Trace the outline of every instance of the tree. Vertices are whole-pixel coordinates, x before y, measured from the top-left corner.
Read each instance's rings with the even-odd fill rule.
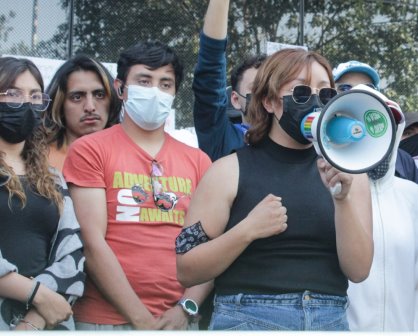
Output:
[[[203,17],[206,10],[207,4],[199,1],[185,0],[167,0],[163,1],[143,0],[124,1],[116,2],[112,0],[91,1],[87,0],[75,0],[74,52],[82,52],[107,62],[115,62],[122,50],[140,40],[158,39],[174,47],[184,61],[185,69],[185,80],[176,100],[177,120],[177,126],[191,126],[193,96],[191,90],[191,83],[197,55],[199,35],[203,22]],[[274,35],[277,29],[277,20],[279,16],[275,14],[284,12],[290,1],[272,1],[266,6],[257,6],[258,1],[246,0],[248,1],[232,1],[230,20],[231,31],[228,54],[232,64],[243,55],[244,51],[260,52],[264,47],[261,38],[263,30],[257,28],[265,20],[264,16],[269,15],[268,29],[269,35]],[[69,0],[62,0],[62,5],[66,8],[69,4]],[[62,38],[62,44],[66,43]]]
[[[305,37],[307,45],[311,48],[319,51],[336,65],[341,62],[355,59],[367,63],[376,68],[382,79],[382,89],[387,96],[399,103],[404,111],[418,111],[418,103],[415,97],[418,90],[418,70],[415,66],[414,61],[418,57],[417,40],[417,26],[418,10],[416,1],[355,1],[316,1],[308,9],[307,33]]]
[[[13,31],[13,28],[8,24],[10,24],[10,20],[16,17],[16,13],[13,11],[9,11],[9,13],[7,14],[0,14],[0,41],[7,42],[9,34]],[[0,49],[2,49],[1,45],[0,44]]]
[[[399,101],[404,110],[418,110],[418,106],[414,96],[418,87],[418,71],[411,61],[416,59],[417,51],[418,14],[416,1],[405,1],[377,0],[373,1],[351,0],[343,1],[321,0],[305,1],[304,30],[305,45],[310,49],[319,51],[330,60],[333,65],[353,59],[363,61],[377,68],[382,78],[382,85],[385,94],[395,101]],[[174,47],[184,61],[185,69],[185,80],[176,100],[177,118],[177,126],[191,126],[193,121],[191,112],[192,108],[193,96],[190,88],[197,56],[199,34],[208,2],[185,0],[139,0],[123,1],[103,0],[97,1],[77,0],[73,2],[75,7],[74,34],[74,51],[86,53],[106,62],[115,62],[122,50],[140,40],[158,39]],[[232,0],[229,18],[228,68],[232,67],[247,53],[264,52],[266,41],[299,44],[300,0]],[[66,49],[68,36],[68,27],[61,27],[53,41],[61,51]],[[61,0],[62,6],[67,9],[70,0]]]

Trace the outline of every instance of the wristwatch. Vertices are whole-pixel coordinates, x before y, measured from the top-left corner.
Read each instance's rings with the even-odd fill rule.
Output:
[[[190,317],[195,317],[199,314],[198,313],[199,308],[197,304],[194,300],[185,298],[182,298],[178,303],[183,309]]]

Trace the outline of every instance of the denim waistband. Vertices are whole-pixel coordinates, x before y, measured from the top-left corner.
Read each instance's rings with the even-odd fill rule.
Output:
[[[276,295],[254,294],[242,294],[242,293],[235,295],[215,295],[214,303],[233,304],[239,305],[254,304],[276,304],[285,305],[287,304],[292,305],[299,304],[303,306],[321,305],[336,306],[346,306],[348,301],[347,296],[340,296],[324,294],[308,291],[303,292],[280,294]]]

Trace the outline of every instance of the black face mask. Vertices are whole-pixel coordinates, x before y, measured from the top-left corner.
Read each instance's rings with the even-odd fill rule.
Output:
[[[24,141],[32,134],[33,130],[39,122],[39,121],[30,103],[24,103],[21,107],[17,108],[13,108],[2,102],[0,105],[0,137],[4,139],[6,142],[14,144],[19,143]]]
[[[248,107],[250,103],[251,98],[251,94],[249,93],[245,95],[246,102],[244,110],[241,110],[241,111],[245,117],[246,116],[247,116],[248,111]]]
[[[401,141],[399,147],[409,153],[412,157],[418,156],[418,134],[416,134],[414,135],[409,137],[402,140]]]
[[[294,102],[292,96],[283,96],[283,113],[279,121],[280,125],[286,133],[299,143],[304,144],[308,144],[312,142],[305,138],[301,131],[301,123],[305,116],[312,112],[318,112],[322,109],[323,105],[320,101],[318,95],[314,94],[310,98],[306,103],[302,104],[298,104]]]

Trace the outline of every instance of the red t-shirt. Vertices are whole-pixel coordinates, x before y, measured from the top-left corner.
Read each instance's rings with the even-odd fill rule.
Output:
[[[164,192],[172,192],[181,197],[173,210],[165,212],[157,208],[154,203],[150,179],[152,157],[133,142],[119,124],[108,129],[85,136],[77,140],[70,146],[63,170],[67,182],[83,187],[106,188],[108,225],[105,239],[114,252],[135,292],[153,315],[157,316],[175,305],[182,296],[184,289],[177,281],[176,270],[175,239],[181,230],[192,193],[211,163],[207,155],[200,150],[181,143],[167,134],[162,148],[154,159],[163,167],[163,175],[158,179],[162,186]],[[88,279],[84,297],[78,300],[74,308],[76,321],[103,324],[128,323],[100,293],[92,282]],[[138,204],[132,196],[133,185],[141,185],[148,197],[144,203]]]

